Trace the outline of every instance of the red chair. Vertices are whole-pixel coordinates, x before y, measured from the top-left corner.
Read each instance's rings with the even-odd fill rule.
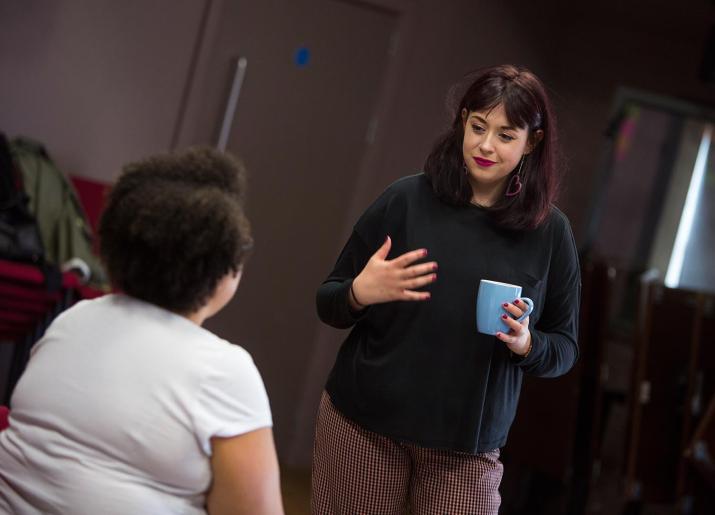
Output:
[[[48,291],[43,273],[37,266],[4,260],[0,260],[0,344],[10,344],[14,346],[10,370],[6,380],[5,399],[0,399],[0,402],[8,402],[13,388],[24,368],[32,345],[40,338],[51,321],[62,311],[81,299],[102,296],[104,292],[80,285],[77,276],[70,272],[62,273],[60,287],[53,291]]]
[[[19,263],[0,259],[0,344],[14,344],[13,355],[8,377],[6,381],[5,399],[0,399],[0,402],[8,402],[14,385],[22,372],[29,356],[30,348],[42,335],[53,318],[79,300],[102,296],[105,292],[81,284],[76,276],[70,272],[63,273],[59,287],[49,291],[45,282],[45,276],[40,268],[31,264]],[[85,210],[91,227],[95,230],[109,185],[83,178],[73,177],[72,182],[77,191],[80,202]]]
[[[9,417],[10,411],[6,406],[2,405],[0,405],[0,431],[6,429],[9,425]]]
[[[15,340],[20,336],[27,334],[30,330],[73,290],[79,288],[79,281],[75,275],[71,273],[62,274],[62,281],[60,289],[56,291],[48,291],[45,285],[45,279],[41,270],[33,265],[0,260],[0,340]]]
[[[76,192],[80,202],[84,210],[90,226],[94,234],[94,239],[93,246],[96,254],[99,250],[98,238],[97,233],[99,220],[105,201],[108,192],[111,186],[110,184],[78,176],[70,176],[70,180]]]

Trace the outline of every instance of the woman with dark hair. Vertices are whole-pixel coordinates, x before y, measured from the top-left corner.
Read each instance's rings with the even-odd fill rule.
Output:
[[[436,144],[426,161],[424,173],[403,178],[391,185],[360,217],[334,268],[317,293],[318,314],[324,322],[338,328],[353,327],[340,350],[321,401],[316,426],[313,472],[313,512],[323,514],[399,514],[409,506],[412,514],[497,514],[500,503],[499,487],[503,469],[498,457],[515,415],[523,373],[549,378],[566,373],[578,358],[577,327],[580,292],[580,275],[576,249],[568,220],[553,204],[557,188],[555,119],[545,88],[532,72],[506,64],[477,71],[456,108],[450,129]],[[507,328],[493,336],[477,332],[475,317],[478,286],[483,279],[518,285],[534,304],[531,314],[519,322],[527,307],[518,299],[504,303],[501,318]]]
[[[0,434],[0,513],[140,514],[278,514],[283,513],[270,409],[263,382],[248,352],[201,328],[204,321],[222,309],[233,297],[252,244],[250,226],[243,209],[244,180],[242,167],[232,158],[209,149],[194,149],[184,153],[158,156],[127,166],[112,191],[100,223],[101,253],[114,286],[122,292],[79,303],[59,316],[32,350],[31,360],[12,395],[10,427]]]

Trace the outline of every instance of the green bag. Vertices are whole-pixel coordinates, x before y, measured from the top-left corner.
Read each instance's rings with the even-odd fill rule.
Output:
[[[99,259],[92,251],[93,235],[83,209],[71,184],[65,176],[56,166],[40,143],[26,138],[15,138],[10,143],[10,149],[14,161],[22,174],[25,191],[29,198],[29,209],[34,215],[37,221],[44,247],[46,260],[60,267],[74,258],[78,258],[89,266],[89,284],[104,289],[108,287],[107,276]]]

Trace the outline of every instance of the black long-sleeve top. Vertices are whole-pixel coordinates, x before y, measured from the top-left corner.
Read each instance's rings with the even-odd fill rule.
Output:
[[[546,377],[560,376],[570,370],[578,356],[577,331],[580,290],[580,278],[577,252],[568,219],[554,206],[543,226],[531,231],[504,231],[493,224],[488,210],[477,206],[455,207],[438,200],[425,176],[421,174],[402,178],[390,186],[361,216],[331,273],[317,291],[318,314],[322,321],[339,329],[354,326],[341,347],[325,387],[337,409],[364,428],[389,437],[427,447],[471,453],[485,452],[503,446],[515,415],[523,373]],[[349,287],[372,255],[389,235],[393,240],[388,260],[419,247],[429,249],[427,259],[438,262],[438,280],[423,289],[431,292],[431,299],[423,302],[392,302],[373,305],[357,314],[351,311],[348,301]],[[535,306],[529,321],[533,348],[525,359],[513,355],[502,341],[476,331],[476,299],[481,278],[523,286],[522,295],[533,299]]]

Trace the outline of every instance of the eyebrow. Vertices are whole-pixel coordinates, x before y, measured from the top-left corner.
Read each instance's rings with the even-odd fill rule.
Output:
[[[488,122],[483,118],[475,114],[472,114],[471,117],[475,118],[482,123],[488,126]],[[499,128],[502,130],[511,130],[515,131],[518,130],[514,127],[510,126],[503,126]]]

